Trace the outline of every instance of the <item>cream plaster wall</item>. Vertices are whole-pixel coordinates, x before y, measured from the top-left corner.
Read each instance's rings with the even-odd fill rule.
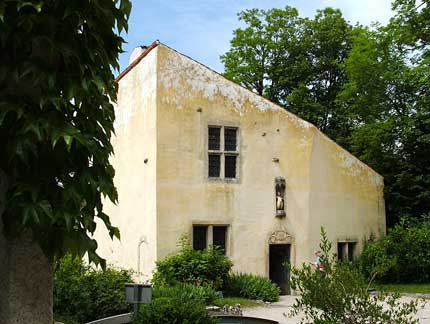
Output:
[[[161,44],[158,53],[158,94],[157,99],[158,117],[157,121],[158,139],[157,170],[157,236],[158,257],[162,258],[176,249],[176,243],[183,232],[191,236],[192,223],[229,224],[229,254],[235,265],[235,270],[268,275],[268,237],[273,231],[284,230],[291,234],[293,265],[313,260],[313,251],[318,247],[320,226],[324,225],[333,240],[348,238],[364,239],[371,233],[378,235],[383,231],[385,219],[384,211],[380,204],[382,198],[383,182],[381,177],[323,135],[312,125],[264,99],[234,84],[211,70]],[[239,178],[237,182],[214,181],[207,178],[207,125],[239,126],[240,142],[240,157]],[[274,180],[277,176],[285,177],[287,185],[286,191],[287,218],[281,219],[275,217]],[[279,158],[279,163],[273,162],[272,158]]]
[[[192,224],[218,224],[229,225],[228,242],[228,254],[235,265],[235,270],[268,275],[269,236],[276,231],[287,231],[290,236],[286,241],[292,244],[291,257],[292,264],[313,261],[313,252],[318,246],[320,225],[325,226],[333,242],[340,239],[366,239],[371,233],[378,237],[385,229],[385,213],[383,203],[383,179],[377,174],[319,132],[315,127],[283,109],[231,82],[202,65],[160,43],[133,69],[120,80],[118,101],[114,165],[116,172],[115,180],[119,193],[119,206],[107,205],[106,210],[121,230],[121,243],[107,241],[106,236],[99,236],[100,250],[109,261],[123,267],[136,269],[137,243],[143,234],[149,243],[142,248],[144,271],[148,275],[153,268],[154,262],[177,250],[177,243],[182,234],[192,235]],[[234,181],[209,180],[207,176],[207,125],[234,126],[239,128],[239,150],[238,179]],[[274,179],[280,176],[286,178],[286,218],[275,218]]]
[[[309,232],[314,246],[318,246],[320,226],[324,226],[329,238],[333,243],[334,252],[336,252],[336,242],[341,241],[357,241],[357,250],[361,251],[364,241],[372,236],[377,238],[385,232],[385,211],[383,195],[383,177],[378,174],[356,158],[340,147],[316,129],[314,139],[311,161],[310,212]],[[311,246],[308,253],[312,253]]]
[[[115,154],[111,160],[116,172],[114,181],[119,193],[118,205],[105,201],[105,211],[111,218],[111,222],[120,229],[121,241],[116,240],[111,241],[103,224],[98,224],[98,229],[95,236],[99,244],[98,252],[115,266],[137,270],[137,264],[138,246],[141,239],[147,241],[141,245],[141,267],[142,279],[147,279],[152,272],[157,255],[156,246],[156,177],[157,135],[156,126],[157,110],[155,106],[156,102],[156,84],[157,48],[155,48],[133,69],[119,82],[118,99],[118,104],[115,109],[116,113],[115,136],[112,142]]]

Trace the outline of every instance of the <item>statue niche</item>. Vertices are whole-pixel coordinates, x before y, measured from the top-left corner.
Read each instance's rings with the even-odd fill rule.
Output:
[[[275,179],[275,183],[276,203],[276,216],[281,217],[286,215],[285,208],[285,193],[286,183],[284,178],[280,177],[276,177]]]

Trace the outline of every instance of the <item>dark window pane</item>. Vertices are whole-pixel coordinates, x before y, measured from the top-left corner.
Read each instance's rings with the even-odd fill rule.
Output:
[[[236,151],[237,141],[237,129],[229,128],[225,128],[224,131],[224,141],[225,151]]]
[[[349,261],[353,261],[354,255],[356,244],[355,242],[352,242],[348,243],[348,259]]]
[[[193,226],[193,248],[196,250],[203,250],[206,248],[207,234],[207,226]]]
[[[209,154],[208,163],[208,176],[211,177],[220,177],[220,155],[216,154]]]
[[[345,256],[344,254],[345,248],[344,250],[345,243],[341,242],[339,242],[337,247],[338,251],[337,252],[338,260],[343,261],[341,260],[345,260]]]
[[[226,233],[227,227],[225,226],[213,226],[213,246],[219,246],[224,252],[225,254],[226,250]]]
[[[236,178],[236,162],[237,156],[233,156],[227,155],[225,157],[225,178]]]
[[[220,128],[216,127],[209,127],[208,132],[208,146],[209,150],[220,150]]]

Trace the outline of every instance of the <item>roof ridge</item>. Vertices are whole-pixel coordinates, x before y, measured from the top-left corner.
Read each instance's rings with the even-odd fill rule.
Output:
[[[160,44],[160,40],[156,40],[143,51],[132,63],[128,65],[126,69],[121,72],[115,79],[115,82],[119,82],[122,78],[136,66],[149,52]]]

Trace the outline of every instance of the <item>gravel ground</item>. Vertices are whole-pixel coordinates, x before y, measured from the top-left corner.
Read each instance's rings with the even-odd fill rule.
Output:
[[[284,314],[289,313],[292,305],[296,297],[294,296],[281,296],[279,302],[273,303],[266,306],[257,307],[253,308],[247,308],[243,309],[243,314],[247,316],[251,316],[275,320],[282,324],[295,324],[300,322],[300,315],[293,318],[286,317]],[[421,324],[430,324],[430,300],[427,300],[424,308],[419,310],[417,315],[418,315]],[[414,297],[404,296],[400,299],[405,302],[409,301]]]

